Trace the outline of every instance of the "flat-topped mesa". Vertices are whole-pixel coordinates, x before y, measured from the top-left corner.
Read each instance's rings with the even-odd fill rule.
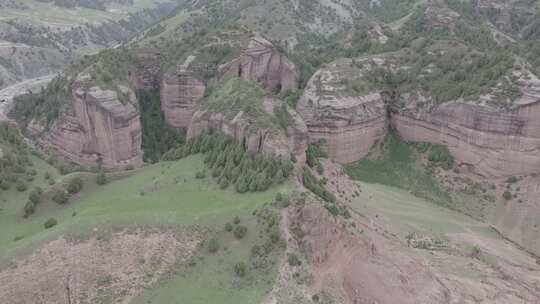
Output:
[[[166,122],[172,127],[178,129],[187,130],[194,113],[196,112],[205,93],[205,86],[204,82],[198,79],[185,65],[180,65],[175,73],[165,73],[162,80],[160,93],[161,99],[161,107],[165,117]]]
[[[284,55],[279,52],[272,43],[260,37],[253,37],[250,41],[247,47],[242,53],[242,55],[230,62],[219,67],[219,71],[222,77],[238,77],[247,80],[252,80],[260,83],[263,88],[272,92],[278,92],[297,89],[298,85],[298,75],[295,65]]]
[[[103,90],[97,87],[86,88],[81,82],[77,81],[72,86],[72,106],[70,112],[63,115],[55,122],[47,134],[39,140],[39,144],[66,159],[77,164],[87,166],[95,166],[99,164],[108,169],[120,169],[128,167],[137,167],[142,165],[141,136],[141,128],[139,114],[134,105],[135,101],[135,94],[126,87],[120,87],[122,98],[126,99],[125,104],[121,102],[116,91],[108,90]]]
[[[129,72],[130,81],[137,90],[147,90],[159,88],[161,73],[160,63],[161,57],[159,50],[152,48],[143,48],[137,50],[135,54],[136,66],[134,70]]]
[[[308,83],[304,92],[297,105],[297,111],[304,120],[308,128],[310,143],[320,143],[322,148],[328,153],[329,157],[343,164],[353,163],[360,160],[368,154],[373,144],[384,137],[387,129],[387,114],[384,95],[375,90],[355,91],[351,88],[356,80],[354,75],[359,75],[360,71],[351,67],[353,62],[347,58],[333,63],[315,73]]]

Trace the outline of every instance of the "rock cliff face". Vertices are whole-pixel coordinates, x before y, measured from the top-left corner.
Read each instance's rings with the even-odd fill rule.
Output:
[[[320,142],[331,158],[342,164],[346,164],[358,161],[365,157],[373,145],[387,133],[387,126],[393,127],[404,140],[416,142],[429,142],[448,146],[459,165],[467,166],[480,175],[491,178],[536,173],[540,171],[540,129],[536,122],[540,114],[540,80],[530,72],[524,71],[514,73],[521,96],[510,105],[500,106],[490,102],[490,95],[483,96],[476,102],[451,101],[443,104],[436,104],[427,92],[414,91],[404,92],[399,95],[388,93],[386,88],[366,80],[367,72],[378,66],[390,66],[395,64],[391,57],[373,57],[355,60],[339,60],[316,72],[309,82],[297,106],[297,110],[305,121],[309,131],[309,142]]]
[[[453,103],[443,104],[437,107],[427,115],[419,117],[410,112],[403,111],[392,114],[392,123],[399,134],[405,141],[430,142],[447,146],[459,163],[473,168],[475,172],[487,177],[496,177],[537,173],[540,169],[540,129],[538,129],[536,120],[540,115],[540,101],[531,104],[519,106],[509,111],[499,111],[476,105]]]
[[[317,72],[311,79],[297,105],[297,111],[305,121],[309,131],[309,142],[319,142],[331,158],[342,164],[352,163],[361,159],[367,155],[374,143],[383,138],[386,133],[387,116],[384,95],[376,91],[357,94],[348,90],[346,82],[354,71],[349,68],[351,60],[341,60]]]
[[[293,63],[287,59],[285,55],[281,54],[270,42],[260,37],[255,37],[250,40],[247,48],[243,52],[241,56],[219,68],[220,74],[224,77],[232,76],[239,77],[246,80],[252,80],[258,82],[266,89],[270,91],[277,92],[296,89],[298,85],[298,78],[296,69]]]
[[[121,103],[116,92],[108,90],[102,90],[96,87],[86,88],[78,81],[73,84],[73,92],[71,109],[57,120],[46,135],[39,139],[39,144],[45,148],[51,150],[70,161],[81,165],[94,166],[101,162],[104,168],[115,169],[124,168],[128,166],[136,167],[142,165],[141,136],[141,128],[139,115],[134,105],[135,101],[135,94],[127,88],[123,88],[123,93],[129,97],[125,104]]]
[[[135,55],[136,63],[135,61],[136,66],[135,70],[130,73],[131,82],[137,90],[146,90],[155,89],[159,88],[161,72],[160,65],[160,53],[157,49],[149,48],[137,50]]]
[[[204,96],[205,90],[205,84],[194,76],[189,70],[181,65],[175,73],[168,73],[164,74],[160,89],[161,101],[161,107],[167,123],[174,128],[187,130],[194,113],[197,111],[200,102]]]
[[[291,120],[286,130],[274,126],[262,127],[258,127],[258,123],[247,113],[240,111],[231,119],[227,118],[223,113],[201,110],[197,111],[193,116],[188,130],[187,137],[190,138],[209,132],[220,132],[233,138],[244,145],[245,148],[249,151],[272,155],[288,159],[293,154],[299,163],[304,163],[306,158],[305,151],[307,148],[307,128],[302,120],[295,111],[287,107],[287,110]],[[269,115],[274,115],[274,111],[275,107],[281,107],[282,102],[272,98],[265,98],[264,103],[265,108]]]

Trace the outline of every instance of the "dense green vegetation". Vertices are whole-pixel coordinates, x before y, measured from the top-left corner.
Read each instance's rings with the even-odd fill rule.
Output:
[[[304,186],[311,191],[316,195],[324,200],[324,201],[332,204],[336,202],[336,198],[334,194],[326,189],[324,180],[318,180],[312,173],[308,168],[304,168],[302,175],[303,181]]]
[[[5,123],[0,123],[0,193],[11,189],[15,189],[20,192],[25,192],[28,188],[27,183],[31,182],[36,178],[37,172],[33,167],[34,165],[31,158],[31,152],[26,145],[25,141],[16,128]]]
[[[205,154],[204,161],[213,178],[215,178],[221,189],[227,189],[231,184],[238,193],[255,192],[265,191],[273,185],[281,184],[292,174],[293,166],[291,162],[260,154],[256,154],[248,151],[240,144],[233,139],[229,137],[217,134],[210,134],[192,138],[185,144],[166,153],[163,157],[164,160],[176,160],[181,159],[193,154]],[[201,179],[206,177],[206,173],[199,171],[194,176]]]
[[[208,240],[215,238],[219,244],[213,253],[201,249],[188,265],[183,266],[166,281],[162,281],[155,289],[148,289],[134,303],[172,303],[200,303],[258,303],[272,287],[277,270],[276,266],[285,244],[279,233],[279,211],[276,204],[264,204],[273,202],[278,193],[287,193],[291,190],[287,184],[275,186],[264,192],[239,194],[232,190],[222,190],[211,178],[195,179],[195,173],[206,167],[203,155],[193,155],[179,161],[150,165],[120,179],[112,179],[105,185],[95,186],[95,174],[82,175],[84,186],[75,199],[64,205],[58,205],[50,200],[49,196],[43,196],[35,213],[24,221],[17,216],[22,210],[24,199],[27,195],[11,190],[0,195],[2,211],[0,215],[0,254],[2,262],[22,252],[27,252],[44,241],[66,234],[76,238],[80,235],[84,238],[94,227],[99,227],[100,233],[107,235],[109,228],[123,226],[142,226],[173,227],[180,230],[192,226],[209,228],[210,233]],[[245,263],[244,276],[238,276],[234,269],[238,263]],[[39,176],[50,170],[39,162]],[[229,232],[222,228],[228,223],[232,226]],[[46,194],[50,190],[46,185],[40,184]],[[74,176],[70,175],[65,178],[66,185]]]
[[[402,141],[395,135],[389,135],[382,148],[382,155],[375,159],[368,158],[346,168],[347,173],[353,178],[359,180],[371,183],[377,183],[396,187],[409,190],[415,195],[432,201],[441,205],[451,207],[452,199],[448,193],[442,189],[431,173],[425,168],[418,164],[417,155],[413,146]]]
[[[142,148],[144,152],[144,160],[151,163],[159,161],[163,154],[183,142],[185,138],[179,132],[167,125],[161,107],[159,91],[155,90],[141,90],[137,92],[137,98],[139,102],[139,108],[141,120],[142,134]]]
[[[68,103],[70,97],[68,88],[67,79],[63,77],[57,77],[50,82],[48,86],[44,88],[38,93],[29,93],[18,96],[14,98],[14,106],[10,114],[14,118],[25,126],[33,119],[44,122],[44,125],[49,126],[59,115]]]

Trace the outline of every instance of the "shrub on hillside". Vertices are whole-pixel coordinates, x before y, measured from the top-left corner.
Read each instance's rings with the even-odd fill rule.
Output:
[[[208,251],[211,253],[215,253],[219,250],[220,246],[220,245],[219,241],[215,238],[213,238],[209,240],[208,245]]]
[[[65,191],[60,189],[55,191],[52,198],[54,202],[55,202],[58,204],[65,204],[67,203],[69,198],[66,192]]]
[[[104,185],[108,182],[104,171],[103,170],[99,170],[96,177],[96,184],[99,185]]]
[[[302,263],[298,256],[294,253],[289,253],[287,258],[288,262],[289,265],[294,267],[296,266],[300,266]]]
[[[43,191],[40,187],[36,187],[30,192],[29,197],[29,201],[34,202],[32,203],[37,204],[40,202],[41,196],[43,192]]]
[[[18,183],[16,187],[17,191],[22,192],[26,191],[27,189],[27,185],[21,182],[19,183]]]
[[[512,195],[510,191],[506,190],[507,191],[504,191],[503,195],[502,195],[505,200],[510,200],[512,199]]]
[[[66,187],[66,189],[70,194],[74,194],[79,192],[82,190],[83,186],[83,182],[81,178],[79,177],[73,177],[68,183]]]
[[[247,227],[240,225],[235,227],[233,232],[234,236],[238,239],[240,239],[244,238],[247,233],[248,230]]]
[[[51,228],[57,225],[57,220],[53,218],[49,218],[44,224],[44,228],[47,229]]]
[[[247,267],[245,263],[243,262],[239,262],[234,266],[234,270],[235,274],[239,277],[243,277],[246,275],[247,271]]]
[[[35,212],[36,204],[34,202],[30,201],[29,201],[25,204],[24,209],[24,218],[27,218]]]

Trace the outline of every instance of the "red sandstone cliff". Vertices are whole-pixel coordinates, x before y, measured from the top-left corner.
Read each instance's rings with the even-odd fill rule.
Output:
[[[220,74],[224,77],[232,76],[241,78],[247,80],[252,80],[260,83],[267,91],[277,92],[297,89],[298,75],[294,65],[286,56],[282,54],[268,41],[260,37],[253,37],[250,41],[247,47],[243,52],[241,56],[228,63],[224,64],[219,68]]]
[[[253,119],[250,115],[242,111],[238,112],[233,119],[228,119],[223,113],[204,110],[197,111],[193,116],[187,134],[188,138],[194,137],[210,131],[219,132],[232,137],[239,142],[244,144],[245,148],[249,151],[262,153],[282,157],[287,159],[293,154],[299,163],[304,163],[306,158],[305,153],[307,146],[307,128],[303,121],[293,109],[286,107],[291,120],[286,130],[275,126],[261,127],[257,121]],[[268,115],[274,115],[274,108],[282,106],[282,101],[270,97],[264,99],[264,107]]]
[[[194,76],[188,69],[183,66],[179,66],[177,71],[173,73],[166,73],[163,77],[160,93],[161,99],[161,107],[167,123],[174,128],[187,130],[193,115],[197,110],[205,92],[205,84]]]
[[[323,148],[331,158],[342,164],[352,163],[361,159],[367,155],[374,143],[383,138],[386,133],[386,109],[384,97],[379,91],[375,90],[362,93],[351,92],[347,86],[346,81],[360,72],[355,69],[351,69],[351,59],[342,59],[316,72],[307,85],[303,95],[298,102],[297,110],[304,120],[308,128],[310,142],[321,142]]]
[[[96,166],[100,161],[104,168],[115,169],[124,168],[128,166],[136,167],[142,165],[141,136],[141,128],[139,115],[135,105],[135,94],[125,86],[121,88],[128,99],[124,105],[120,100],[116,92],[109,90],[102,90],[97,87],[86,88],[80,81],[76,81],[72,88],[72,103],[69,111],[65,113],[55,122],[47,133],[38,139],[39,145],[72,162],[87,166]]]

